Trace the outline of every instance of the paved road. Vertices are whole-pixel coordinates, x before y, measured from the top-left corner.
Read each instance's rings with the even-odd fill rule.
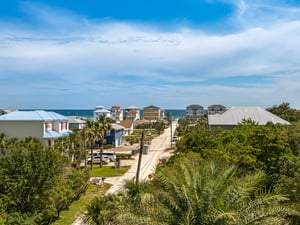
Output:
[[[155,170],[160,158],[164,157],[168,157],[170,155],[170,151],[166,151],[166,149],[170,148],[171,142],[171,129],[169,128],[164,131],[163,134],[153,139],[150,144],[148,154],[142,154],[142,157],[139,177],[139,181],[147,180],[149,174],[154,174]],[[124,185],[128,179],[129,180],[136,179],[136,174],[138,163],[138,156],[134,163],[128,171],[121,177],[116,181],[106,193],[107,194],[113,194],[123,190]],[[177,123],[175,120],[172,124],[172,127],[175,128]],[[107,182],[110,182],[110,178],[108,178]],[[172,129],[173,134],[175,129]]]
[[[139,177],[139,181],[147,180],[149,174],[153,174],[159,162],[159,159],[163,157],[170,157],[171,151],[165,149],[169,149],[171,144],[171,129],[167,128],[164,133],[157,137],[152,140],[149,149],[148,154],[142,154],[142,157]],[[131,167],[123,176],[115,178],[106,178],[105,182],[114,184],[107,190],[106,194],[114,194],[122,191],[127,180],[135,179],[138,163],[138,156]],[[84,225],[81,218],[79,218],[71,225]],[[177,121],[172,121],[172,133],[174,133],[176,125],[177,125]]]

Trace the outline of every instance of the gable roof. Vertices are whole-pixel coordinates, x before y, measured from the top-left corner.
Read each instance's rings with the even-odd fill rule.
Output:
[[[64,121],[68,121],[68,118],[58,113],[49,111],[49,112],[42,110],[36,110],[34,111],[16,111],[5,114],[1,116],[0,117],[0,121],[52,121],[57,120]]]
[[[287,121],[283,119],[260,107],[232,107],[226,111],[222,114],[208,115],[208,121],[209,125],[236,125],[241,122],[242,122],[243,119],[251,119],[256,122],[260,125],[264,125],[268,123],[269,122],[271,122],[275,124],[279,123],[280,124],[285,124],[289,125],[290,123]]]
[[[120,125],[126,128],[131,128],[133,126],[133,122],[130,120],[122,120],[124,121],[120,121]]]

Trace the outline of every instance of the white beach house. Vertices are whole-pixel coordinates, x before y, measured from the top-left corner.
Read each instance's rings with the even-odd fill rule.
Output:
[[[94,111],[93,112],[93,117],[94,121],[97,121],[100,115],[104,115],[108,118],[111,118],[111,112],[109,110],[105,109],[105,107],[100,105],[98,106],[96,106]]]
[[[53,147],[55,139],[69,135],[72,131],[69,130],[69,125],[68,118],[60,114],[53,112],[49,112],[41,110],[37,110],[35,111],[16,111],[0,116],[0,133],[5,133],[7,138],[11,138],[15,137],[20,139],[27,137],[35,137],[41,140],[41,143],[46,147]]]

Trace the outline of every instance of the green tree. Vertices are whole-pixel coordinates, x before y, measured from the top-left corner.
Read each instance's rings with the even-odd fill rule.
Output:
[[[300,121],[298,120],[300,119],[299,115],[297,115],[296,111],[297,110],[290,107],[290,103],[284,102],[279,105],[275,105],[269,108],[267,108],[268,111],[290,122]]]
[[[89,142],[90,146],[91,156],[91,168],[93,168],[93,152],[96,141],[97,140],[99,139],[99,132],[98,130],[99,124],[91,120],[88,120],[86,123],[86,128],[85,133],[86,131],[86,137]]]
[[[105,137],[106,132],[110,131],[112,128],[112,124],[114,121],[110,118],[109,118],[104,115],[100,115],[96,123],[96,133],[99,138],[100,144],[100,167],[102,167],[103,161],[102,163],[103,149],[103,145]]]
[[[86,185],[89,178],[88,172],[84,170],[76,170],[70,166],[68,158],[59,151],[55,149],[43,147],[38,139],[29,137],[19,140],[13,138],[14,146],[10,144],[5,155],[0,157],[0,210],[0,221],[5,221],[5,225],[16,224],[48,224],[59,216],[59,212],[70,204],[73,200],[78,199],[79,195],[85,191]]]

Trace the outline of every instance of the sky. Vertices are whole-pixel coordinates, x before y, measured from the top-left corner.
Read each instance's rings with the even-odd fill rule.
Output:
[[[300,0],[38,0],[0,0],[0,109],[92,109],[99,104],[107,108],[117,104],[123,108],[133,105],[141,108],[152,105],[167,109],[184,109],[191,104],[198,104],[206,108],[213,104],[221,104],[227,107],[236,106],[259,106],[267,108],[287,101],[292,108],[300,109]]]

